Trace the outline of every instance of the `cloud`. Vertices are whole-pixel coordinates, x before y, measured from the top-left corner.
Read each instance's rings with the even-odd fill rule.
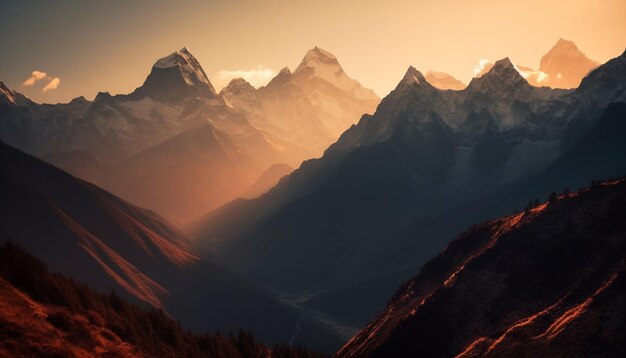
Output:
[[[59,85],[61,81],[59,77],[50,77],[47,73],[43,71],[36,70],[31,72],[31,75],[21,84],[26,87],[32,86],[36,83],[40,81],[47,80],[48,82],[42,89],[43,92],[47,92],[56,89]]]
[[[474,76],[475,77],[476,77],[485,73],[488,69],[488,68],[492,67],[493,63],[488,59],[480,59],[478,64],[474,66],[473,72]]]
[[[516,67],[516,68],[521,75],[530,82],[533,83],[537,83],[539,84],[543,82],[548,80],[549,76],[548,74],[542,71],[529,69],[521,69]]]
[[[248,70],[223,70],[218,72],[218,78],[222,83],[227,84],[231,79],[238,78],[243,78],[251,84],[256,87],[264,85],[274,76],[275,72],[274,70],[267,68],[262,65],[258,65],[256,69]]]
[[[41,80],[45,78],[47,78],[47,74],[45,72],[36,70],[32,71],[31,75],[24,81],[22,85],[25,86],[31,86],[35,84],[36,82]]]
[[[44,92],[45,92],[56,89],[59,85],[60,83],[60,79],[59,77],[55,77],[50,80],[50,82],[41,90]]]

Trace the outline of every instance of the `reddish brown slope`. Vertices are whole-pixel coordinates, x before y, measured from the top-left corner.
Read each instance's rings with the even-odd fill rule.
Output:
[[[581,356],[624,356],[626,352],[626,209],[626,181],[620,180],[602,184],[540,205],[528,212],[481,224],[469,230],[456,240],[441,254],[423,267],[419,275],[405,284],[392,299],[384,312],[351,340],[336,356],[341,357],[375,356],[379,357],[427,356],[431,357],[524,356],[576,357]]]
[[[44,264],[10,241],[0,247],[0,337],[0,357],[214,357],[218,358],[263,357],[315,358],[320,356],[305,350],[280,346],[270,349],[262,344],[256,343],[252,334],[241,331],[237,336],[227,336],[195,335],[183,330],[179,324],[160,310],[146,310],[128,302],[113,293],[106,295],[99,294],[89,287],[48,270]]]
[[[109,290],[120,286],[133,296],[160,308],[168,291],[156,282],[179,270],[187,268],[200,260],[187,246],[186,238],[164,220],[153,213],[125,202],[91,184],[82,181],[0,142],[0,163],[3,171],[0,175],[0,191],[2,198],[0,217],[2,241],[10,238],[18,242],[56,269],[92,284],[99,289]]]

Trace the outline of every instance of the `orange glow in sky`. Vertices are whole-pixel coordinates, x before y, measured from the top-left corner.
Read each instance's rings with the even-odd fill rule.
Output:
[[[256,86],[265,83],[284,66],[294,69],[308,49],[317,45],[334,53],[349,75],[384,97],[397,83],[410,64],[424,72],[430,69],[446,72],[467,83],[479,59],[495,60],[508,56],[516,63],[537,68],[540,59],[560,37],[571,40],[591,59],[603,62],[622,53],[626,45],[626,0],[553,0],[499,1],[495,0],[383,1],[278,1],[219,1],[137,2],[112,1],[104,2],[52,2],[4,5],[0,20],[0,78],[13,88],[40,102],[63,102],[80,95],[92,99],[99,90],[126,94],[143,82],[155,60],[185,46],[191,48],[217,89],[226,84],[232,73],[247,75]],[[51,79],[59,78],[57,88],[44,91],[45,80],[28,87],[21,85],[35,70],[45,72]]]

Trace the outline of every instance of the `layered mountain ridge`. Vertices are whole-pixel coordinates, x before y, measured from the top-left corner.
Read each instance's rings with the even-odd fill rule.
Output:
[[[211,256],[197,253],[191,246],[187,238],[159,215],[126,202],[105,191],[0,142],[1,190],[3,199],[0,212],[0,232],[3,242],[10,239],[42,260],[53,270],[88,284],[101,292],[109,292],[114,289],[135,302],[162,309],[177,319],[185,328],[198,332],[221,330],[236,331],[242,328],[254,331],[263,342],[274,343],[295,342],[313,344],[325,351],[332,351],[340,341],[322,325],[311,320],[303,321],[298,310],[284,304],[271,292],[252,284],[218,265]]]
[[[393,91],[383,99],[373,115],[365,115],[328,148],[322,158],[306,162],[269,192],[257,199],[233,201],[191,226],[194,238],[201,243],[208,240],[220,259],[230,263],[244,274],[330,315],[344,324],[358,326],[384,302],[385,295],[447,242],[458,230],[475,221],[512,210],[521,203],[511,201],[495,210],[483,211],[485,207],[494,207],[510,186],[525,185],[527,196],[542,195],[545,189],[532,186],[529,182],[540,176],[593,130],[612,102],[626,102],[624,53],[591,72],[576,91],[531,86],[508,59],[500,60],[486,75],[475,79],[462,91],[439,90],[428,83],[420,72],[411,67]],[[604,161],[597,156],[598,166],[576,179],[578,185],[606,172],[624,169],[619,161]],[[380,252],[403,252],[404,245],[420,251],[416,258],[394,259],[394,255],[384,256]],[[349,308],[357,297],[369,297],[362,312]],[[597,151],[594,155],[620,156],[622,148],[613,152]],[[419,240],[412,243],[404,235],[408,232],[419,233]],[[557,174],[557,184],[566,178]]]
[[[380,99],[373,91],[365,88],[358,82],[347,75],[334,55],[316,46],[307,52],[293,74],[286,66],[266,86],[256,89],[242,79],[234,79],[219,93],[228,101],[245,112],[254,125],[279,138],[300,143],[310,152],[310,157],[319,155],[351,125],[355,123],[362,114],[373,112]]]
[[[155,61],[144,83],[129,95],[114,95],[101,91],[92,102],[79,97],[66,104],[39,105],[3,85],[0,114],[5,118],[0,125],[0,139],[31,154],[47,158],[72,173],[91,181],[141,206],[146,206],[179,223],[191,220],[241,195],[264,170],[280,162],[296,167],[305,159],[320,154],[345,129],[367,111],[372,111],[378,102],[378,97],[345,74],[334,56],[318,48],[309,51],[296,72],[282,71],[265,88],[258,90],[241,80],[235,80],[218,95],[199,63],[187,47]],[[201,158],[194,161],[182,140],[172,141],[177,135],[187,139],[206,125],[221,133],[215,154],[206,146]],[[242,152],[249,160],[232,163],[217,159],[210,164],[201,161],[212,156],[219,158],[223,152]],[[146,153],[170,153],[163,161],[136,162]],[[92,164],[78,159],[76,153],[85,153],[101,163],[96,170]],[[181,189],[167,198],[154,193],[164,193],[175,186]],[[217,189],[215,183],[228,183],[228,190]],[[143,170],[129,170],[128,162],[133,162]],[[181,172],[171,173],[172,168],[186,168]],[[173,148],[176,142],[181,148]]]

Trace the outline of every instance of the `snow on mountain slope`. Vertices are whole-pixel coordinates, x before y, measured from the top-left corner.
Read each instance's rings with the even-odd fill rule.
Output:
[[[253,125],[274,136],[303,148],[308,155],[303,156],[300,160],[321,155],[326,148],[344,131],[357,121],[363,114],[372,112],[380,100],[373,91],[366,89],[346,74],[335,56],[317,47],[308,51],[293,74],[286,66],[266,86],[256,89],[241,79],[235,79],[219,93],[234,107],[246,113]]]
[[[294,73],[302,81],[309,80],[316,77],[329,83],[358,100],[363,100],[378,101],[379,98],[372,90],[364,88],[359,82],[349,77],[345,72],[335,56],[333,54],[318,47],[315,47],[306,53],[304,57]]]

